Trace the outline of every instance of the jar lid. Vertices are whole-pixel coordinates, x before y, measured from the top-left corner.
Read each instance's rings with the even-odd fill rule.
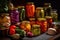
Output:
[[[51,5],[51,3],[44,3],[44,5]]]
[[[29,2],[26,4],[34,4],[34,2]]]
[[[53,18],[50,16],[46,16],[46,18]]]
[[[31,23],[28,21],[22,21],[22,23]]]
[[[36,27],[40,27],[40,25],[34,24],[31,26]]]
[[[43,9],[43,7],[38,7],[35,9]]]
[[[42,20],[47,20],[44,18],[37,18],[37,20],[41,21]]]
[[[29,20],[35,20],[35,18],[29,18]]]
[[[26,8],[23,6],[18,6],[18,8]]]
[[[44,3],[44,6],[47,7],[51,7],[51,3]]]

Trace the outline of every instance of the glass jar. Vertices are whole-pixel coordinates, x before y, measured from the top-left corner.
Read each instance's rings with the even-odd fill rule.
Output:
[[[48,28],[52,27],[52,24],[53,20],[51,16],[46,16],[46,19],[48,24]]]
[[[37,20],[37,24],[40,25],[40,26],[42,32],[40,33],[43,33],[47,31],[47,22],[45,18],[38,18]]]
[[[51,3],[44,3],[44,6],[45,16],[50,16],[51,14],[50,15],[51,11],[52,7],[51,8]]]
[[[18,6],[19,16],[20,21],[21,21],[25,20],[26,16],[25,15],[25,7],[23,6]]]
[[[8,13],[3,13],[2,15],[3,19],[2,17],[2,22],[3,26],[9,27],[11,24],[11,22],[10,17]]]
[[[33,35],[36,36],[40,35],[41,33],[40,25],[34,24],[32,26],[31,32],[32,30]]]
[[[35,24],[35,18],[29,18],[29,20],[31,25]]]
[[[28,19],[30,17],[34,17],[35,13],[35,6],[33,2],[28,2],[26,6],[26,11]]]
[[[10,12],[11,23],[14,24],[18,23],[19,21],[19,13],[18,8],[13,8],[15,9],[11,10],[10,10],[9,14]]]
[[[31,31],[31,26],[29,21],[22,21],[21,26],[20,24],[20,28],[26,31],[27,32]]]
[[[39,18],[43,18],[44,16],[44,12],[43,7],[37,7],[36,10],[36,17]]]
[[[51,16],[53,19],[53,21],[57,21],[58,19],[58,14],[56,9],[53,9],[51,12]]]

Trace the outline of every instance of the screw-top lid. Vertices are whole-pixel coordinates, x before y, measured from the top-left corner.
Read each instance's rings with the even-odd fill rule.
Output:
[[[53,18],[50,16],[46,16],[46,18]]]
[[[35,20],[35,18],[29,18],[29,20]]]
[[[34,27],[40,27],[40,25],[34,24],[35,25],[31,25]]]
[[[34,4],[34,2],[29,2],[26,4]]]
[[[18,6],[18,8],[26,8],[23,6]]]
[[[44,5],[51,5],[51,3],[44,3]]]
[[[38,7],[35,9],[43,9],[43,7]]]
[[[44,6],[47,7],[51,7],[51,3],[44,3]]]
[[[37,20],[41,21],[42,20],[47,20],[44,18],[37,18]]]
[[[31,23],[28,21],[22,21],[22,23]]]

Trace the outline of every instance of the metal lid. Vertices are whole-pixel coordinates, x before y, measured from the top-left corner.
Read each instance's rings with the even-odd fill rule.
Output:
[[[29,2],[26,4],[34,4],[34,2]]]
[[[44,3],[44,5],[51,5],[51,3]]]
[[[46,16],[46,18],[53,18],[50,16]]]
[[[29,20],[35,20],[35,18],[29,18]]]
[[[44,18],[37,18],[37,20],[41,21],[42,20],[47,20]]]
[[[28,21],[22,21],[22,23],[31,23]]]
[[[38,7],[35,9],[43,9],[43,7]]]
[[[35,25],[31,25],[34,27],[40,27],[40,25],[34,24]]]
[[[18,8],[26,8],[23,6],[18,6]]]

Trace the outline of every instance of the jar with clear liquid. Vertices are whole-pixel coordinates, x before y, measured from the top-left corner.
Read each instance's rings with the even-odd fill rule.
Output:
[[[52,19],[53,17],[53,21],[57,21],[58,19],[58,15],[57,10],[52,10],[51,13]]]

